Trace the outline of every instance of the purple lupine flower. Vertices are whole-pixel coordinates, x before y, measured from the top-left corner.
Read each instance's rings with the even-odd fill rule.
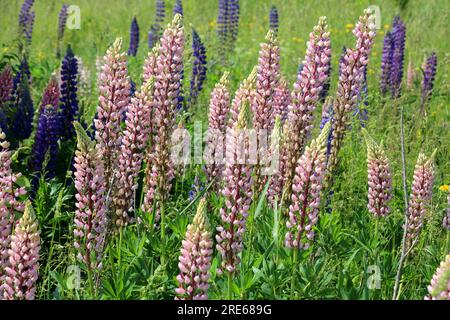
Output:
[[[193,201],[197,196],[200,193],[204,190],[205,186],[203,182],[199,177],[197,174],[194,178],[193,184],[191,186],[191,190],[190,188],[188,197],[189,201]]]
[[[347,127],[348,116],[357,104],[358,96],[363,79],[365,69],[369,59],[369,55],[375,35],[375,18],[370,9],[366,9],[360,18],[353,32],[356,38],[356,45],[354,49],[347,49],[346,53],[341,64],[340,69],[341,73],[339,77],[338,87],[336,97],[333,106],[334,115],[332,148],[328,164],[328,168],[327,183],[330,183],[335,169],[338,164],[338,156],[345,134]]]
[[[29,44],[31,43],[33,27],[34,25],[35,15],[35,11],[31,12],[31,9],[34,3],[34,0],[24,0],[19,15],[19,29],[22,36],[24,36],[28,43]]]
[[[165,18],[165,4],[164,0],[156,0],[156,7],[155,20],[154,24],[152,24],[151,28],[148,34],[148,44],[150,49],[154,47],[159,40],[162,35],[163,29],[163,25]]]
[[[8,249],[10,248],[11,234],[13,227],[16,211],[21,212],[23,211],[24,207],[23,203],[18,199],[27,193],[24,188],[16,185],[17,180],[21,177],[20,173],[17,174],[12,171],[11,164],[11,152],[9,148],[10,144],[6,139],[5,133],[0,128],[0,284],[3,284],[5,275],[5,269],[10,265],[9,260]],[[0,301],[3,296],[3,287],[0,285]]]
[[[437,269],[431,280],[431,282],[427,289],[429,293],[425,298],[425,300],[450,300],[450,254],[448,254],[441,263]]]
[[[118,226],[126,225],[130,218],[130,213],[134,212],[134,203],[135,193],[138,187],[138,183],[137,179],[140,171],[145,149],[148,143],[151,125],[151,112],[153,96],[153,78],[151,78],[131,100],[126,112],[125,129],[122,134],[122,143],[120,147],[120,153],[118,161],[118,168],[116,174],[116,185],[112,199],[113,199],[115,214],[115,219],[114,223]]]
[[[313,227],[317,224],[323,181],[326,170],[326,147],[331,125],[329,121],[324,127],[319,137],[311,142],[310,146],[305,149],[304,153],[298,160],[295,171],[292,188],[292,202],[289,208],[289,219],[286,223],[288,231],[285,237],[285,247],[307,250],[311,244],[314,238],[315,233]]]
[[[20,69],[14,80],[13,101],[13,114],[11,126],[9,129],[10,132],[14,132],[14,137],[19,140],[26,139],[30,137],[32,130],[32,126],[34,111],[33,103],[30,92],[28,72],[29,72],[28,65],[26,62],[22,62]]]
[[[13,90],[13,75],[11,67],[8,64],[2,71],[0,74],[0,109],[7,103],[11,101]]]
[[[96,147],[96,143],[89,138],[80,124],[75,121],[74,126],[77,136],[77,149],[75,153],[74,175],[76,192],[76,208],[74,220],[74,246],[77,251],[77,259],[85,264],[88,269],[93,272],[98,272],[102,267],[102,256],[105,242],[107,222],[106,211],[106,182],[104,179],[104,169],[101,155]]]
[[[6,275],[3,287],[3,298],[7,300],[35,300],[36,284],[39,275],[40,241],[40,233],[37,219],[30,201],[27,201],[24,212],[14,229],[14,233],[11,237],[10,249],[8,250],[9,260],[9,265],[6,269]]]
[[[220,44],[221,43],[224,48],[228,38],[229,19],[229,15],[228,13],[229,9],[228,4],[229,0],[219,0],[219,8],[217,20],[217,32]]]
[[[144,189],[145,197],[143,205],[143,210],[147,212],[152,212],[154,200],[164,203],[168,198],[174,176],[173,162],[170,156],[170,140],[176,124],[175,114],[178,103],[178,99],[181,83],[183,67],[184,31],[182,23],[182,16],[177,14],[167,29],[165,30],[161,39],[161,45],[156,63],[155,88],[153,103],[154,115],[154,146],[149,161],[144,184]]]
[[[447,201],[447,206],[446,213],[443,219],[443,227],[446,229],[450,231],[450,192],[448,192]]]
[[[57,59],[60,59],[61,53],[61,48],[60,50],[61,43],[63,39],[67,21],[68,15],[68,11],[69,5],[65,4],[64,3],[59,13],[58,20],[57,44]]]
[[[175,290],[177,295],[175,300],[207,300],[207,291],[209,286],[208,282],[210,275],[210,270],[213,251],[213,243],[208,218],[206,213],[207,203],[205,197],[200,201],[192,223],[187,228],[185,239],[183,240],[178,265],[180,272],[177,277],[179,287]]]
[[[193,41],[192,46],[194,59],[193,64],[192,75],[190,85],[190,97],[191,103],[195,101],[203,87],[203,84],[206,78],[207,67],[206,64],[206,49],[199,36],[194,28],[192,31]]]
[[[403,75],[404,56],[405,42],[406,32],[406,28],[403,22],[399,16],[394,17],[392,33],[393,48],[390,78],[391,94],[393,98],[398,98],[401,93],[401,86]]]
[[[422,153],[419,154],[415,168],[413,181],[411,189],[411,193],[408,210],[408,222],[406,226],[407,232],[407,247],[408,249],[412,247],[418,239],[424,220],[426,213],[432,197],[432,189],[435,176],[434,167],[434,158],[436,151],[428,158]]]
[[[226,72],[213,90],[211,94],[208,123],[208,130],[206,139],[205,162],[206,162],[205,169],[208,182],[210,182],[214,179],[216,179],[213,189],[219,186],[222,170],[223,172],[223,162],[225,154],[225,137],[227,126],[227,118],[230,108],[230,100],[228,72]]]
[[[128,75],[126,53],[122,52],[122,39],[119,37],[107,51],[103,61],[102,69],[99,80],[99,104],[97,108],[97,118],[94,122],[95,126],[95,135],[101,158],[104,162],[105,180],[109,189],[114,170],[117,166],[117,162],[119,154],[121,141],[120,136],[120,126],[123,112],[128,105],[130,100],[130,84]]]
[[[61,117],[62,117],[61,124],[61,134],[64,139],[71,139],[74,135],[73,121],[77,118],[79,106],[78,107],[77,88],[78,63],[70,46],[68,46],[66,54],[61,65],[61,81],[60,85],[61,95],[60,99]]]
[[[421,95],[421,110],[424,111],[425,104],[430,98],[432,93],[434,81],[436,73],[437,63],[437,58],[436,53],[433,52],[427,59],[424,65],[423,70],[422,92]]]
[[[46,173],[45,177],[49,179],[55,176],[56,163],[56,159],[58,147],[57,143],[60,131],[60,118],[58,112],[58,105],[60,92],[58,83],[56,79],[52,78],[44,92],[39,112],[38,124],[36,130],[31,162],[32,168],[36,175],[33,181],[34,190],[36,190],[37,184],[42,170],[46,169]],[[46,168],[43,167],[47,152],[49,157]]]
[[[128,51],[128,55],[132,56],[136,56],[138,50],[139,44],[139,25],[138,25],[136,17],[134,17],[131,24],[130,31],[130,42]]]
[[[380,91],[383,96],[385,96],[389,90],[391,81],[392,66],[394,42],[393,37],[390,31],[387,31],[384,40],[382,55],[381,67],[380,84]]]
[[[222,46],[222,54],[233,50],[235,43],[237,39],[239,22],[239,17],[240,11],[239,0],[219,0],[219,11],[217,21],[218,28],[217,31],[220,42]]]
[[[239,0],[229,0],[229,11],[228,9],[229,17],[229,28],[231,45],[232,50],[237,39],[238,33],[239,21],[240,9]]]
[[[220,269],[217,270],[219,274],[226,272],[233,274],[240,261],[239,254],[243,249],[243,235],[245,231],[248,214],[253,195],[253,185],[251,164],[249,164],[250,152],[250,140],[248,136],[249,122],[250,104],[248,99],[241,101],[241,106],[238,118],[232,129],[229,129],[227,133],[227,142],[225,168],[223,174],[223,185],[222,194],[226,198],[224,208],[220,209],[221,224],[217,229],[216,242],[217,240],[217,250],[220,252],[222,260]]]
[[[368,210],[376,217],[386,217],[390,212],[389,202],[392,197],[392,174],[390,168],[389,161],[385,154],[383,149],[376,143],[364,128],[362,130],[366,141],[367,147],[368,182]]]
[[[283,170],[284,188],[286,196],[290,197],[291,191],[292,180],[294,176],[296,164],[304,149],[307,140],[313,127],[314,113],[319,96],[324,84],[327,79],[327,70],[329,66],[329,60],[331,56],[330,42],[327,22],[325,17],[321,17],[318,24],[310,34],[310,40],[308,41],[306,54],[303,62],[304,66],[295,84],[292,93],[287,122],[285,126],[284,139],[282,151]]]
[[[271,8],[269,15],[269,28],[273,30],[275,34],[278,34],[279,26],[279,16],[278,11],[275,5],[274,4]]]
[[[182,0],[176,0],[174,7],[173,12],[174,15],[179,14],[183,16],[183,9]]]

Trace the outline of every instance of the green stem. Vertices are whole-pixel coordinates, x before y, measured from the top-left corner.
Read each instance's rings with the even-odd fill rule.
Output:
[[[450,237],[450,232],[447,232],[446,238],[446,242],[445,247],[444,257],[449,253]]]
[[[166,241],[165,226],[165,205],[163,201],[161,201],[160,213],[161,215],[161,252],[162,250],[161,257],[161,264],[163,264],[164,266],[165,260],[166,250],[165,239]]]
[[[227,280],[227,300],[232,300],[232,287],[233,273],[229,272],[228,271]]]
[[[295,293],[295,283],[296,269],[298,257],[298,248],[294,248],[292,259],[292,267],[291,286],[291,295],[290,299],[293,300],[296,298]]]

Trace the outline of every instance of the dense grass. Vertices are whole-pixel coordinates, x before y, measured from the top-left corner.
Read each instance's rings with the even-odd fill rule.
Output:
[[[280,212],[256,204],[252,207],[239,274],[233,284],[235,298],[261,298],[286,299],[290,297],[290,282],[294,269],[296,297],[304,299],[323,298],[352,299],[391,299],[400,250],[403,218],[399,114],[399,105],[403,106],[405,115],[406,154],[408,187],[411,183],[415,161],[420,150],[429,155],[436,147],[436,178],[432,203],[419,244],[405,265],[400,298],[405,299],[421,299],[437,266],[448,249],[449,232],[442,229],[441,222],[447,204],[446,195],[439,187],[450,183],[449,124],[449,75],[448,13],[450,6],[446,0],[410,1],[401,12],[396,1],[302,1],[296,0],[242,1],[239,37],[235,50],[226,66],[220,65],[215,30],[218,1],[208,0],[204,1],[184,0],[186,34],[190,34],[190,26],[195,27],[206,44],[209,70],[206,84],[197,104],[191,108],[193,115],[190,121],[201,120],[206,124],[209,93],[225,69],[230,71],[233,89],[245,77],[257,62],[259,43],[263,41],[268,27],[268,12],[272,4],[277,5],[280,16],[279,40],[282,51],[281,69],[291,84],[296,76],[299,61],[304,55],[308,35],[320,16],[326,15],[330,26],[333,51],[333,69],[331,95],[335,92],[337,77],[337,61],[343,46],[353,46],[354,38],[351,31],[358,17],[368,5],[379,5],[382,22],[371,56],[368,73],[369,89],[369,118],[367,129],[377,141],[383,140],[387,155],[391,161],[394,178],[393,213],[375,228],[375,221],[366,208],[367,198],[366,149],[356,119],[347,137],[341,155],[342,159],[330,205],[332,212],[321,210],[317,234],[317,244],[302,256],[295,268],[291,265],[291,252],[282,246],[284,218]],[[176,182],[168,208],[169,233],[166,248],[169,263],[161,267],[159,263],[161,248],[159,232],[143,224],[130,226],[108,246],[102,277],[103,290],[95,298],[112,299],[140,299],[173,298],[179,248],[188,223],[192,220],[195,204],[189,206],[188,193],[194,177],[199,168],[192,166]],[[70,265],[77,265],[72,247],[73,189],[63,175],[41,187],[34,203],[40,222],[43,240],[38,299],[94,298],[84,283],[76,291],[69,288],[73,281]],[[79,0],[75,2],[81,9],[81,30],[66,30],[65,44],[71,44],[75,52],[91,70],[95,84],[95,59],[103,54],[117,36],[128,42],[131,19],[135,14],[141,29],[140,47],[137,57],[129,59],[131,77],[139,84],[143,59],[147,54],[146,33],[154,19],[154,1],[146,0],[87,1]],[[406,90],[396,106],[390,99],[382,99],[377,92],[383,37],[395,14],[401,14],[407,26],[406,65],[411,58],[419,76],[412,90]],[[32,94],[36,105],[50,76],[60,63],[56,58],[57,16],[63,1],[40,0],[35,3],[36,19],[29,61],[33,78]],[[22,1],[13,0],[0,2],[0,63],[17,64],[15,41],[17,33],[17,17]],[[436,51],[438,58],[438,70],[433,97],[427,108],[426,116],[420,115],[420,68],[424,55]],[[227,282],[216,276],[217,257],[213,261],[210,298],[223,298]],[[16,154],[16,167],[24,170],[31,142],[25,142]],[[370,290],[366,284],[373,271],[373,265],[381,271],[381,288]],[[212,197],[209,215],[212,225],[217,226],[221,199]],[[79,97],[92,115],[98,99],[95,90],[91,97]],[[189,51],[187,47],[186,62],[186,88],[190,68]],[[167,13],[170,17],[174,1],[168,1]],[[67,168],[70,151],[61,166]],[[316,124],[321,119],[318,107]]]

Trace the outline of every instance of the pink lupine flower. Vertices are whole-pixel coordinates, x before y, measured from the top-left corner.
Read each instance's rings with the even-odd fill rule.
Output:
[[[415,168],[409,203],[408,214],[408,221],[406,226],[407,230],[407,248],[411,248],[417,240],[423,224],[427,209],[430,203],[432,196],[432,190],[434,179],[434,158],[435,152],[428,158],[422,153],[419,154]]]
[[[308,41],[306,54],[303,63],[303,68],[294,86],[289,107],[288,116],[285,135],[285,142],[283,149],[284,172],[282,172],[284,179],[284,190],[287,190],[286,194],[290,194],[293,176],[294,178],[296,164],[304,149],[305,143],[308,138],[313,127],[314,112],[319,96],[324,84],[327,80],[328,76],[329,61],[331,57],[330,38],[326,17],[320,17],[318,24],[310,34],[310,40]]]
[[[9,264],[8,249],[10,245],[12,228],[16,211],[22,212],[24,208],[24,204],[18,198],[26,194],[25,188],[16,186],[16,181],[21,177],[21,173],[13,173],[11,167],[11,152],[9,149],[9,142],[5,140],[6,136],[0,127],[0,284],[5,274],[4,271]],[[1,288],[0,290],[0,298],[1,296]]]
[[[247,100],[251,102],[252,98],[254,94],[256,78],[257,78],[257,69],[258,68],[254,67],[248,77],[243,81],[241,83],[239,87],[236,92],[231,104],[230,113],[228,121],[228,126],[231,130],[236,123],[237,123],[240,111],[243,101]]]
[[[108,189],[113,186],[110,185],[117,163],[121,145],[120,134],[120,125],[122,115],[130,101],[130,82],[127,73],[127,56],[126,52],[121,52],[122,46],[122,39],[118,38],[108,50],[103,59],[103,64],[99,80],[99,89],[100,93],[99,100],[99,104],[97,108],[97,113],[98,117],[94,121],[96,132],[97,147],[99,150],[100,156],[104,163],[105,179]]]
[[[157,43],[148,54],[148,55],[144,62],[143,71],[143,79],[144,83],[148,81],[150,78],[154,78],[156,76],[157,68],[157,60],[160,49],[160,47],[159,43]]]
[[[446,215],[444,216],[443,223],[443,227],[446,229],[450,231],[450,193],[449,191],[447,198],[447,202],[448,202],[447,206]]]
[[[206,151],[205,152],[205,159],[206,163],[205,170],[209,181],[211,181],[215,178],[219,179],[223,170],[223,166],[225,154],[225,137],[227,126],[227,118],[230,108],[230,100],[228,72],[226,72],[215,87],[211,94],[209,114]]]
[[[10,249],[8,250],[9,260],[9,265],[6,269],[6,274],[3,287],[3,298],[7,300],[12,300],[16,299],[23,300],[34,300],[39,267],[40,233],[38,223],[34,211],[30,202],[27,202],[24,212],[18,223],[15,227],[11,240]]]
[[[364,72],[369,60],[369,55],[375,35],[375,18],[370,9],[366,9],[360,18],[353,32],[356,38],[356,45],[354,49],[347,49],[340,65],[340,73],[337,92],[333,107],[334,115],[332,135],[332,145],[330,157],[328,163],[328,169],[329,179],[331,179],[333,173],[338,163],[338,156],[347,127],[348,116],[355,106],[357,102],[359,89],[364,78]]]
[[[280,147],[282,144],[282,116],[278,114],[275,118],[275,122],[274,127],[271,134],[270,145],[268,152],[268,156],[271,160],[270,166],[266,167],[264,173],[271,178],[267,192],[267,197],[269,202],[272,206],[281,199],[282,189],[283,186],[282,181],[283,178],[280,174],[280,168],[283,164],[280,158]]]
[[[392,174],[390,168],[389,161],[385,154],[383,149],[376,143],[364,128],[362,128],[366,140],[367,146],[368,183],[368,210],[377,217],[386,216],[390,213],[390,208],[388,204],[392,197]]]
[[[122,140],[121,151],[118,162],[118,170],[116,173],[116,185],[115,192],[113,196],[115,214],[115,225],[120,226],[124,225],[129,221],[130,217],[129,213],[134,212],[134,205],[135,193],[138,187],[138,183],[137,179],[140,170],[144,155],[143,153],[147,146],[151,125],[151,112],[153,97],[153,88],[154,82],[152,77],[150,80],[143,85],[140,92],[137,92],[135,96],[131,100],[126,112],[125,129],[122,134]]]
[[[326,169],[326,149],[328,137],[332,125],[328,122],[324,127],[319,137],[311,142],[310,146],[306,148],[303,155],[298,160],[292,187],[292,202],[289,208],[289,219],[286,224],[288,231],[285,238],[285,246],[291,248],[304,249],[308,249],[314,238],[314,227],[318,220],[318,216],[323,180]]]
[[[147,164],[148,167],[144,184],[145,196],[143,206],[143,210],[147,212],[151,212],[153,208],[153,202],[155,199],[163,203],[167,200],[174,175],[173,163],[170,156],[171,148],[170,144],[172,133],[176,125],[175,118],[182,77],[183,65],[184,31],[181,15],[176,14],[172,22],[164,32],[161,41],[161,46],[159,50],[156,65],[156,72],[154,88],[154,99],[153,104],[155,136],[154,137],[154,148]]]
[[[216,242],[217,240],[217,250],[221,253],[222,259],[220,273],[224,271],[233,273],[240,261],[238,255],[243,249],[243,235],[245,231],[248,214],[252,198],[252,187],[253,183],[251,165],[248,164],[250,147],[248,136],[249,101],[248,99],[241,102],[241,110],[238,117],[238,121],[234,124],[233,128],[228,130],[227,135],[226,162],[223,174],[223,185],[222,194],[226,198],[225,207],[220,209],[221,224],[217,229]]]
[[[291,92],[290,91],[287,84],[286,80],[283,78],[281,78],[276,88],[275,88],[273,100],[274,114],[276,115],[280,115],[282,123],[287,119],[288,111],[288,107],[290,103]]]
[[[77,258],[86,265],[88,269],[95,271],[102,268],[102,255],[105,242],[107,222],[106,211],[106,183],[104,176],[103,162],[101,158],[101,155],[95,145],[95,141],[91,141],[82,127],[77,121],[74,125],[78,138],[74,161],[75,173],[74,173],[76,193],[76,208],[74,222],[74,246],[77,251]]]
[[[177,277],[179,287],[175,290],[177,295],[176,300],[206,300],[208,287],[209,287],[208,280],[210,276],[209,270],[211,266],[211,262],[213,250],[213,243],[209,223],[206,212],[206,199],[201,199],[192,223],[187,228],[185,239],[183,240],[178,265],[180,272]]]
[[[437,269],[431,280],[431,282],[428,288],[429,295],[425,297],[425,300],[450,300],[450,254],[448,254]]]
[[[411,59],[408,64],[407,73],[407,79],[406,84],[408,89],[412,89],[414,84],[415,75],[415,71]]]

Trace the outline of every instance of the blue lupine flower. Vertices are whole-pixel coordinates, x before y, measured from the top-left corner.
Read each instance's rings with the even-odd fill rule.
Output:
[[[157,0],[156,3],[156,12],[155,21],[150,30],[148,33],[148,44],[150,49],[158,42],[162,35],[163,31],[163,25],[165,18],[165,2],[162,0]]]
[[[134,17],[131,24],[130,31],[130,42],[128,51],[128,55],[132,56],[136,56],[138,50],[139,44],[139,27],[137,22],[136,17]]]
[[[403,76],[404,55],[405,43],[406,32],[406,28],[399,16],[395,16],[393,23],[392,35],[393,41],[392,56],[391,73],[390,77],[391,93],[393,98],[399,97],[401,93],[401,84]]]
[[[176,0],[176,2],[174,8],[174,15],[178,14],[183,15],[183,9],[182,0]]]
[[[202,180],[196,175],[194,179],[194,181],[189,192],[189,201],[193,201],[199,193],[203,191],[205,187],[205,186]]]
[[[269,21],[270,29],[272,29],[275,33],[276,34],[278,33],[279,25],[279,18],[278,11],[276,7],[277,6],[272,6],[270,12],[269,17]]]
[[[421,102],[421,106],[422,112],[426,102],[428,101],[431,96],[432,91],[437,68],[437,58],[436,53],[433,52],[427,59],[423,68],[423,79],[422,83]]]
[[[218,28],[217,31],[219,40],[222,46],[222,54],[232,50],[237,39],[238,34],[239,18],[240,11],[239,0],[219,0],[219,9],[217,21]]]
[[[198,34],[194,28],[193,30],[193,44],[192,42],[193,56],[194,59],[193,64],[192,75],[190,85],[190,96],[191,102],[195,101],[203,87],[203,84],[206,78],[207,67],[206,54],[206,49],[201,40]]]
[[[35,12],[31,12],[31,9],[34,3],[34,0],[25,0],[21,7],[21,9],[19,15],[19,29],[21,33],[22,36],[24,36],[28,43],[31,43],[33,27],[34,25],[35,16]]]

